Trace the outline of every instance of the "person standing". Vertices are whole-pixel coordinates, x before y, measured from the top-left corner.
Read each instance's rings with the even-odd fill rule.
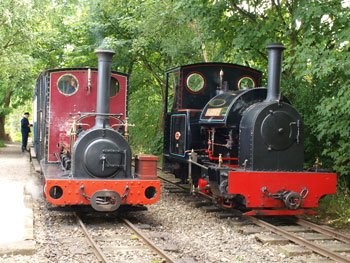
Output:
[[[23,152],[28,149],[27,148],[28,136],[31,131],[30,128],[29,120],[28,119],[30,114],[28,113],[30,112],[25,112],[21,121],[21,125],[22,143],[22,152]]]

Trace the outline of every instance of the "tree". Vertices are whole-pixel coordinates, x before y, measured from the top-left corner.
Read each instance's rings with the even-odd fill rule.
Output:
[[[83,5],[84,0],[79,1],[27,0],[29,1],[11,0],[5,0],[0,3],[0,47],[0,139],[6,139],[4,127],[6,115],[32,97],[37,74],[41,71],[47,69],[67,65],[72,65],[79,66],[82,59],[74,61],[66,57],[70,52],[70,46],[75,43],[79,44],[79,38],[81,31],[74,28],[75,21],[79,22],[82,16],[87,15],[83,12],[85,4]],[[83,50],[80,57],[88,58],[87,51]],[[76,8],[81,4],[81,8]]]
[[[350,16],[349,7],[339,0],[327,1],[317,1],[295,0],[291,1],[267,0],[258,1],[250,0],[229,0],[209,1],[204,4],[201,0],[183,1],[183,9],[188,12],[188,19],[197,21],[198,26],[202,29],[202,34],[209,52],[209,56],[214,60],[244,64],[262,70],[266,77],[267,59],[265,48],[269,43],[279,42],[285,45],[282,81],[282,91],[303,115],[306,126],[306,159],[310,164],[329,146],[323,143],[331,141],[332,136],[325,131],[329,120],[321,119],[324,123],[320,123],[321,108],[315,107],[323,101],[325,104],[329,103],[328,98],[337,97],[339,87],[348,87],[349,71],[349,43],[348,39],[350,26],[348,17]],[[335,125],[340,119],[332,119]],[[319,136],[321,129],[323,135]]]
[[[33,4],[18,0],[5,0],[0,2],[0,91],[0,139],[5,139],[5,129],[4,131],[5,118],[11,109],[10,107],[15,107],[21,104],[24,100],[28,99],[30,92],[28,93],[30,81],[33,72],[31,67],[33,63],[31,57],[27,55],[33,36],[31,28],[32,24],[33,10]]]
[[[204,60],[200,40],[191,22],[187,20],[181,9],[172,1],[155,1],[151,0],[141,1],[122,1],[111,0],[95,3],[91,9],[91,15],[85,24],[89,24],[92,34],[98,37],[96,47],[107,37],[111,46],[117,53],[114,60],[113,69],[118,69],[131,74],[129,105],[130,115],[130,121],[137,124],[137,128],[131,129],[131,142],[136,150],[144,150],[159,154],[161,150],[162,127],[162,109],[165,98],[164,86],[165,88],[164,75],[165,69],[181,64],[200,61]]]
[[[347,124],[343,121],[347,107],[345,101],[349,94],[345,91],[349,86],[349,8],[344,1],[336,0],[212,0],[208,1],[196,0],[161,1],[151,0],[114,0],[96,1],[78,0],[62,1],[44,0],[37,4],[37,0],[28,1],[29,5],[22,4],[19,0],[5,0],[0,5],[0,54],[4,54],[0,60],[0,136],[4,135],[1,123],[10,109],[10,102],[15,107],[22,100],[28,98],[30,92],[24,82],[28,80],[30,75],[48,67],[57,67],[95,66],[97,61],[93,52],[105,39],[117,53],[113,60],[113,69],[131,74],[129,106],[131,121],[139,125],[131,131],[134,146],[156,153],[160,153],[162,132],[161,114],[164,101],[164,71],[169,68],[185,64],[206,61],[217,61],[241,64],[262,70],[266,77],[267,65],[267,55],[264,47],[273,42],[282,42],[285,46],[282,82],[282,91],[303,115],[306,126],[306,158],[310,165],[316,156],[326,157],[325,163],[331,164],[341,160],[342,173],[345,173],[348,157],[346,139]],[[19,56],[23,62],[18,69],[10,66],[11,63],[17,64]],[[23,73],[21,79],[15,70]],[[337,125],[344,128],[337,131]],[[331,124],[332,129],[326,129]]]

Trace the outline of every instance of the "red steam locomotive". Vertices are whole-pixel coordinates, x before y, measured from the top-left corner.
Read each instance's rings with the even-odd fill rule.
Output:
[[[127,96],[128,76],[119,72],[111,71],[111,63],[114,52],[107,50],[97,50],[98,62],[98,69],[88,68],[54,69],[43,72],[38,76],[34,99],[34,148],[42,169],[44,189],[44,196],[49,203],[59,206],[86,205],[91,206],[98,211],[116,211],[120,205],[146,205],[155,203],[159,199],[160,191],[160,183],[157,177],[156,165],[158,157],[150,155],[140,155],[135,157],[136,166],[134,171],[131,166],[132,155],[128,140]]]

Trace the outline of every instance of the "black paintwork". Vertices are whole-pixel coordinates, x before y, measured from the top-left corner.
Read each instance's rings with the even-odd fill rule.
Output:
[[[304,149],[303,122],[301,117],[297,111],[289,104],[281,102],[264,102],[255,104],[244,113],[240,124],[239,145],[239,166],[248,170],[260,171],[303,171]]]
[[[170,152],[176,143],[174,137],[176,131],[179,131],[182,135],[187,134],[181,138],[185,141],[181,143],[185,146],[181,154],[182,156],[184,151],[188,151],[192,149],[205,148],[205,140],[201,139],[200,118],[201,113],[208,101],[217,95],[217,90],[220,85],[220,71],[223,70],[223,82],[227,82],[227,88],[238,93],[242,92],[237,90],[238,81],[244,76],[248,76],[254,79],[256,86],[260,86],[261,82],[261,72],[251,68],[229,63],[201,63],[182,66],[172,69],[166,72],[167,81],[166,94],[169,94],[169,90],[172,83],[170,83],[169,74],[174,74],[178,76],[176,86],[174,92],[174,101],[172,109],[168,109],[168,98],[165,106],[164,151],[164,155],[174,155],[174,158],[179,158],[180,156],[176,151]],[[193,73],[198,73],[203,76],[205,83],[203,90],[197,93],[191,92],[187,87],[186,81],[188,76]],[[185,127],[179,125],[179,130],[171,130],[172,125],[171,120],[173,115],[185,114]]]
[[[106,177],[131,178],[131,150],[129,145],[122,135],[110,128],[98,128],[96,127],[81,134],[75,144],[74,144],[72,164],[72,175],[79,178],[90,177],[108,178]]]
[[[266,99],[268,101],[277,101],[280,96],[280,83],[282,67],[282,58],[284,47],[282,44],[271,44],[267,46],[268,56],[268,95]]]
[[[254,88],[256,89],[241,90],[220,94],[216,96],[211,100],[207,104],[204,108],[201,115],[200,120],[200,125],[206,125],[212,127],[225,127],[231,129],[238,128],[243,113],[248,107],[257,102],[263,101],[266,97],[267,91],[265,88]],[[208,114],[208,110],[213,109],[218,109],[227,107],[227,110],[219,116],[212,116]],[[215,105],[215,100],[224,100],[225,97],[227,101],[224,105]]]
[[[237,90],[238,82],[241,77],[248,76],[252,78],[255,82],[256,87],[261,86],[261,72],[251,68],[229,63],[202,63],[198,64],[194,64],[177,67],[166,72],[166,77],[171,73],[179,75],[177,86],[174,96],[173,108],[172,113],[182,109],[198,109],[202,110],[210,99],[217,95],[216,91],[220,84],[220,71],[222,70],[224,74],[223,77],[223,82],[227,82],[227,86],[228,90]],[[203,90],[197,93],[190,91],[187,86],[187,77],[193,73],[198,73],[203,76],[205,82]],[[166,87],[167,91],[170,87]]]

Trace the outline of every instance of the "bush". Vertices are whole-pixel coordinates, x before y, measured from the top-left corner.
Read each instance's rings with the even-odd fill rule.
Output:
[[[340,227],[350,226],[350,191],[343,179],[338,182],[338,187],[336,195],[329,195],[322,199],[320,203],[319,212],[319,217],[327,220],[327,223],[335,226]]]
[[[350,140],[349,142],[350,132],[349,124],[350,116],[350,91],[349,87],[350,83],[347,85],[343,85],[339,90],[336,96],[323,99],[321,104],[317,107],[318,119],[318,124],[316,128],[318,133],[318,138],[324,145],[324,149],[322,153],[325,157],[330,159],[332,163],[334,171],[336,171],[349,185],[350,181]]]
[[[161,95],[152,90],[151,88],[142,87],[130,95],[129,112],[130,123],[135,125],[135,127],[130,127],[130,141],[134,154],[141,153],[146,153],[158,155],[162,153],[162,142],[163,136],[161,127],[162,109]]]

